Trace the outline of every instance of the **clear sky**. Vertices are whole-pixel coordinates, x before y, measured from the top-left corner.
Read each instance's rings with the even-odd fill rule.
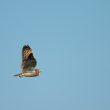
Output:
[[[0,3],[0,61],[0,70],[1,68],[0,77],[0,110],[110,110],[110,1],[108,0],[1,0]],[[33,78],[24,78],[14,77],[13,75],[21,72],[21,50],[23,45],[28,44],[33,48],[34,55],[37,59],[38,63],[37,67],[42,70],[41,76]]]

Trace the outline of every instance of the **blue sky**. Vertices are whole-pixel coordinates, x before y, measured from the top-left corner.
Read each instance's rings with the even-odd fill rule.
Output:
[[[108,0],[47,0],[4,0],[0,0],[0,48],[1,52],[0,56],[1,64],[0,62],[1,71],[0,76],[0,110],[65,110],[110,110],[110,1]],[[22,78],[14,77],[13,75],[21,72],[21,49],[24,44],[29,44],[33,49],[34,55],[37,59],[38,63],[37,67],[42,70],[41,76],[33,78]]]

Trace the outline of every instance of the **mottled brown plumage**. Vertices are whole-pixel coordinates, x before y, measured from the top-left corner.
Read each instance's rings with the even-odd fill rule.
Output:
[[[40,74],[40,73],[39,69],[35,69],[35,68],[37,64],[37,62],[33,55],[32,50],[29,45],[24,45],[22,49],[22,63],[21,67],[22,69],[22,73],[15,75],[16,76],[21,76],[19,77],[23,76],[30,77],[39,76]]]

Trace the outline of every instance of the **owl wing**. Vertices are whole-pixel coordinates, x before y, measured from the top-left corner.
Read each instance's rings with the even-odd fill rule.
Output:
[[[29,45],[24,45],[22,49],[22,70],[27,70],[25,71],[33,70],[37,64],[37,62],[33,55],[32,50]]]

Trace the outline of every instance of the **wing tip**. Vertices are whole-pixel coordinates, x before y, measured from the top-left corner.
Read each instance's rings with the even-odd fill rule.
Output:
[[[23,49],[31,49],[29,45],[25,45],[24,44]]]

